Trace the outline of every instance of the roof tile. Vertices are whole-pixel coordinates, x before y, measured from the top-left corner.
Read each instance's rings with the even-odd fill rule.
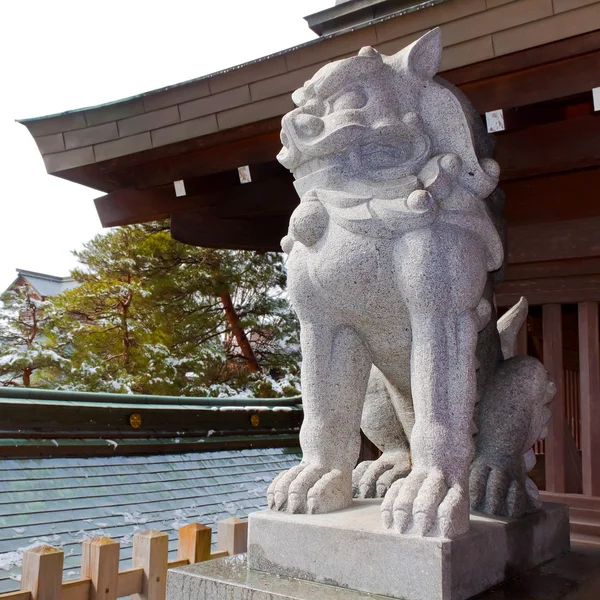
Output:
[[[248,86],[244,85],[221,93],[214,94],[210,96],[182,104],[179,107],[182,122],[195,118],[242,105],[250,101],[250,91]]]
[[[116,122],[110,122],[105,124],[95,126],[64,133],[65,145],[67,150],[86,146],[90,146],[94,144],[104,142],[118,138],[118,132]]]
[[[149,131],[140,134],[122,138],[117,140],[95,145],[94,150],[97,162],[111,159],[117,157],[145,150],[151,148],[152,144]]]
[[[120,569],[130,568],[133,532],[148,529],[155,529],[169,533],[169,558],[175,559],[177,544],[177,527],[188,522],[199,522],[213,527],[213,544],[216,540],[216,522],[230,516],[246,517],[249,512],[266,508],[266,488],[277,473],[298,463],[300,456],[293,452],[272,448],[140,457],[22,459],[3,461],[2,470],[10,465],[10,480],[3,479],[0,488],[0,541],[0,553],[13,552],[38,541],[62,548],[65,553],[64,580],[78,578],[81,559],[81,542],[88,537],[106,535],[121,542]],[[16,566],[7,571],[0,569],[0,594],[17,589],[19,584],[14,579],[21,568]],[[217,477],[210,476],[209,471],[217,472]]]
[[[118,121],[119,134],[123,138],[169,125],[180,121],[179,112],[176,106],[166,108],[150,112]]]

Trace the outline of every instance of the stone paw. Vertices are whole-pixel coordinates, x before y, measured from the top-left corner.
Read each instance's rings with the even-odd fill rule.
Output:
[[[407,476],[410,471],[410,460],[406,451],[399,451],[397,452],[384,452],[376,461],[365,461],[359,464],[354,470],[352,475],[353,495],[357,498],[379,498],[384,497],[391,485],[396,481]]]
[[[404,479],[398,480],[389,488],[381,507],[383,525],[400,533],[437,537],[454,538],[466,532],[469,527],[469,500],[466,490],[459,484],[451,485],[440,469],[414,470]]]
[[[469,489],[471,501],[471,510],[490,515],[517,518],[535,509],[535,505],[531,501],[526,486],[526,478],[524,473],[522,477],[516,476],[504,469],[489,464],[483,461],[476,461],[471,468],[469,484]]]
[[[301,464],[279,474],[273,481],[267,490],[268,507],[273,510],[300,513],[314,514],[331,512],[349,506],[352,501],[352,492],[350,474],[344,475],[341,470],[328,468],[323,466],[301,463]]]

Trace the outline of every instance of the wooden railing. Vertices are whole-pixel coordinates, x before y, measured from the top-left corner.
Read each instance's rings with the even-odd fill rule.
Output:
[[[211,553],[211,528],[197,523],[192,523],[179,528],[178,541],[178,559],[173,561],[168,561],[168,535],[153,529],[135,534],[133,540],[132,569],[119,571],[120,543],[107,537],[92,538],[83,542],[81,576],[79,580],[62,582],[64,552],[44,544],[24,552],[21,577],[21,591],[0,595],[0,600],[110,600],[135,595],[135,600],[166,600],[166,582],[168,569],[245,552],[247,544],[247,522],[236,518],[231,518],[218,522],[217,552]]]

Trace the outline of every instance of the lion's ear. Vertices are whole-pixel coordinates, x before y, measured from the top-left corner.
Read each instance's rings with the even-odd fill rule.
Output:
[[[406,65],[410,71],[423,77],[432,78],[437,72],[440,66],[442,50],[441,31],[438,26],[421,37],[403,50]]]

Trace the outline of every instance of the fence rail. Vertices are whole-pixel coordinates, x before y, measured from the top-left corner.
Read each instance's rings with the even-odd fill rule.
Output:
[[[21,590],[0,595],[0,600],[112,600],[133,595],[134,600],[166,600],[167,569],[245,552],[247,547],[247,522],[234,517],[219,522],[217,532],[217,552],[211,552],[211,527],[193,523],[180,527],[178,533],[178,559],[168,561],[168,535],[154,529],[135,534],[133,540],[132,569],[119,571],[120,543],[107,537],[98,537],[83,541],[81,575],[79,580],[63,582],[64,552],[49,545],[41,545],[24,552],[21,576]]]

